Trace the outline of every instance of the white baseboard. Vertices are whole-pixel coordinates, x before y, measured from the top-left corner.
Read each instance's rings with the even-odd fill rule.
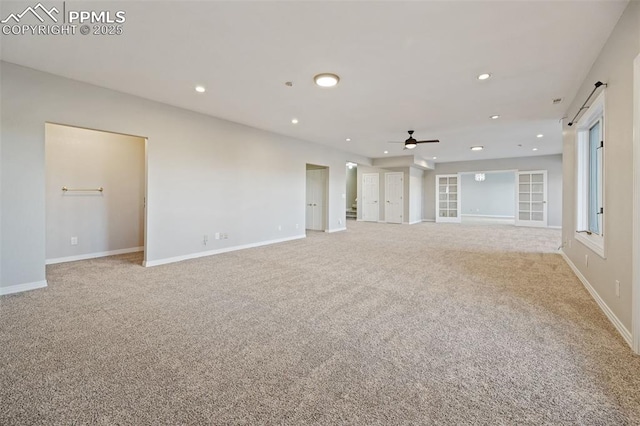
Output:
[[[422,222],[435,222],[435,219],[422,219]]]
[[[45,263],[47,265],[68,262],[91,259],[96,258],[115,255],[124,254],[143,251],[145,247],[135,247],[133,248],[121,249],[102,252],[98,252],[86,254],[81,255],[50,259],[47,259]]]
[[[148,260],[143,261],[143,266],[148,267],[157,266],[172,263],[209,256],[235,251],[279,243],[289,241],[306,238],[305,233],[297,236],[271,240],[248,244],[201,252],[180,256],[148,261]]]
[[[0,287],[0,296],[5,295],[33,290],[47,287],[47,280],[41,281],[14,285],[6,287]]]
[[[560,253],[565,261],[571,268],[576,275],[607,317],[630,347],[632,347],[632,335],[630,331],[626,329],[622,323],[608,306],[575,265],[564,252],[563,250],[559,250]]]
[[[547,228],[554,229],[560,229],[561,231],[562,227],[562,226],[547,226]]]
[[[411,225],[418,224],[416,223],[421,223],[422,221],[423,220],[418,220],[417,221],[405,222],[404,224]]]
[[[345,227],[341,227],[343,228],[338,228],[325,230],[326,233],[332,233],[345,231],[348,229]]]
[[[515,216],[503,215],[490,215],[470,214],[461,214],[461,217],[468,217],[485,218],[489,218],[510,219],[514,219],[515,221]]]

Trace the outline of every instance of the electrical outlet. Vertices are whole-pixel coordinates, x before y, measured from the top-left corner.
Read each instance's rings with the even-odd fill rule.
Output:
[[[228,235],[227,233],[223,233],[222,235],[221,233],[221,238],[224,239],[228,239]]]
[[[338,222],[340,226],[342,223],[342,219],[339,219]]]
[[[78,245],[78,237],[71,237],[70,242],[71,245]]]
[[[585,266],[589,267],[588,266],[588,261],[589,259],[588,254],[585,254]]]
[[[217,240],[219,240],[221,237],[220,233],[218,232],[217,231],[214,235],[214,238]]]
[[[619,280],[615,280],[615,295],[618,297],[620,297],[620,282]]]
[[[203,237],[203,245],[207,245],[208,241],[208,236],[205,234]]]
[[[278,231],[282,231],[282,226],[280,225],[278,225]]]
[[[299,224],[295,224],[295,229],[299,229]]]

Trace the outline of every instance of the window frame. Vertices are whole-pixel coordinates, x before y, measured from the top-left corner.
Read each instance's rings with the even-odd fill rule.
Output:
[[[601,257],[606,259],[605,234],[606,236],[605,221],[606,210],[605,205],[605,181],[606,177],[605,158],[606,121],[605,108],[605,92],[603,91],[593,102],[577,124],[576,129],[576,230],[575,239],[593,251]],[[597,190],[600,198],[600,206],[602,213],[598,214],[599,220],[599,234],[585,232],[590,229],[589,218],[590,172],[591,168],[590,159],[590,130],[600,121],[600,134],[603,145],[601,149],[599,166],[600,174],[600,184]]]

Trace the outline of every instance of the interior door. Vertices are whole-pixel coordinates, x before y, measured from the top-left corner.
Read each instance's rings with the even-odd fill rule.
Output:
[[[436,175],[436,222],[453,222],[458,223],[461,221],[460,210],[460,180],[457,174],[453,174],[451,175]]]
[[[518,172],[518,176],[516,210],[516,226],[547,227],[547,170],[541,171],[532,171]]]
[[[385,221],[388,223],[402,223],[403,215],[403,182],[404,174],[401,172],[393,172],[391,173],[385,173]]]
[[[324,230],[324,223],[325,187],[326,189],[325,180],[326,173],[324,169],[315,169],[313,170],[307,170],[306,187],[306,204],[305,208],[306,216],[306,229],[319,231]]]
[[[363,221],[372,221],[377,222],[379,219],[379,173],[363,173],[362,196],[362,209],[363,207],[362,218]]]

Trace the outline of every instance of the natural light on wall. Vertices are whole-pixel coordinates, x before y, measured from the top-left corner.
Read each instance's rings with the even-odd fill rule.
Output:
[[[605,258],[604,233],[604,187],[603,183],[604,173],[604,147],[605,127],[604,92],[598,96],[578,123],[576,130],[577,134],[576,150],[577,156],[576,239],[584,244],[602,257]]]

